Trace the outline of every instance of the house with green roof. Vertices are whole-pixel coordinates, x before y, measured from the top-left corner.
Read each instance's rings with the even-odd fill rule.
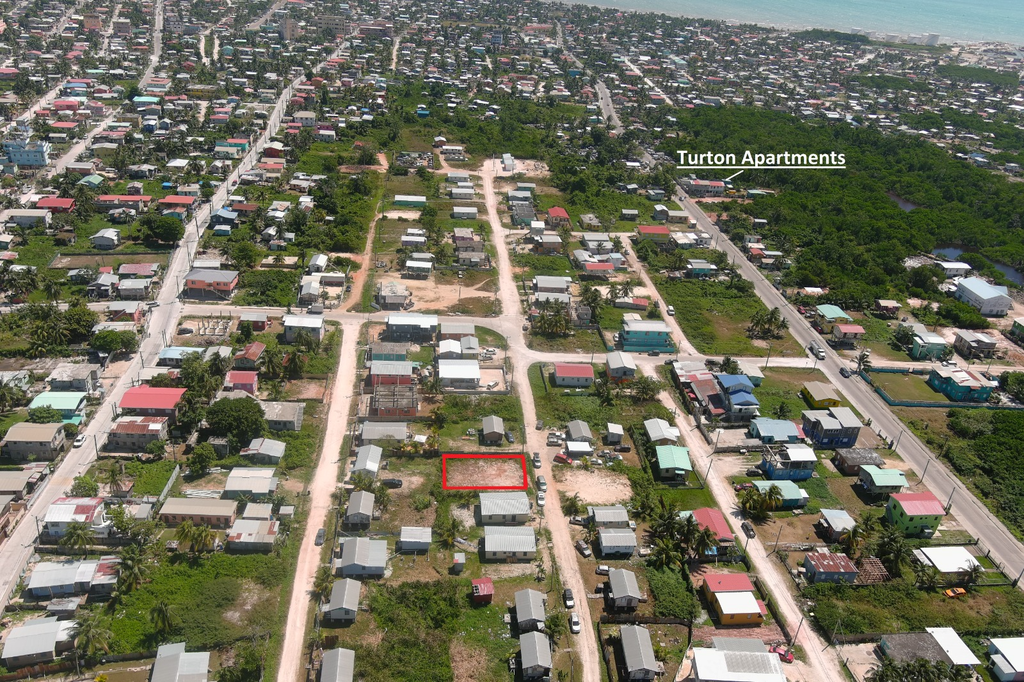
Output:
[[[874,465],[864,465],[860,467],[859,478],[860,483],[869,494],[880,495],[898,493],[909,485],[904,472],[894,469],[884,469]]]
[[[837,306],[829,304],[824,304],[816,307],[814,320],[815,326],[819,328],[823,334],[828,335],[832,333],[833,327],[837,324],[848,324],[853,322],[852,318]]]
[[[687,447],[668,445],[656,446],[656,460],[661,481],[676,481],[685,482],[692,471],[692,466],[689,456],[689,451]]]
[[[51,407],[61,413],[62,420],[66,423],[73,423],[78,424],[82,421],[85,402],[87,394],[83,392],[69,391],[47,391],[38,395],[28,406],[29,410],[42,407]]]
[[[753,481],[754,488],[765,495],[773,485],[778,488],[782,496],[782,501],[780,509],[791,509],[806,506],[809,500],[809,494],[795,483],[790,480],[776,480],[772,481]]]

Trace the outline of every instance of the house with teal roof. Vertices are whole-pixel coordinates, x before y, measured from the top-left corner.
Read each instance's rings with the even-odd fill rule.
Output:
[[[867,493],[878,495],[899,493],[909,485],[905,475],[902,471],[895,469],[884,469],[874,465],[864,465],[860,467],[859,481]]]
[[[793,509],[806,506],[809,500],[809,494],[795,483],[790,480],[776,480],[774,481],[754,481],[753,484],[756,489],[763,494],[766,494],[770,488],[774,486],[778,488],[782,496],[782,501],[780,507],[781,510]]]
[[[656,461],[661,481],[678,481],[685,482],[693,470],[689,455],[689,448],[671,445],[656,446]]]
[[[62,419],[65,423],[80,423],[82,419],[87,393],[74,391],[47,391],[38,395],[28,406],[29,410],[42,407],[50,407],[60,412]]]
[[[824,304],[816,307],[814,320],[815,326],[819,328],[823,334],[828,335],[832,333],[833,327],[837,324],[849,324],[853,322],[852,318],[837,306],[829,304]]]

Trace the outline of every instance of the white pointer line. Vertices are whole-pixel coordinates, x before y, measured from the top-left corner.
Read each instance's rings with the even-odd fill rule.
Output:
[[[830,166],[818,165],[800,165],[778,166],[751,166],[729,165],[721,166],[707,165],[687,166],[677,165],[676,168],[681,170],[694,169],[716,169],[720,170],[737,169],[746,170],[763,169],[768,170],[791,169],[846,169],[846,165],[834,165]]]

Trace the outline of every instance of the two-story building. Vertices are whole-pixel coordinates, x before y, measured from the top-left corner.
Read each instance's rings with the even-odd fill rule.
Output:
[[[5,456],[15,461],[37,460],[52,461],[64,450],[66,443],[64,427],[63,423],[54,423],[38,424],[27,422],[19,422],[10,427],[0,444],[0,448]]]
[[[978,277],[963,278],[958,282],[954,296],[958,300],[972,306],[985,316],[998,317],[1005,316],[1012,306],[1012,300],[1009,295],[1007,287],[994,285]]]
[[[946,510],[940,500],[929,491],[914,493],[895,493],[890,495],[885,511],[885,517],[888,522],[901,530],[908,536],[917,536],[930,537],[935,533],[946,514]]]
[[[623,329],[620,336],[623,351],[631,352],[641,352],[645,353],[653,351],[671,353],[675,351],[675,346],[670,328],[667,323],[662,320],[650,320],[642,319],[639,315],[627,313],[623,320]]]
[[[998,383],[985,377],[981,372],[951,367],[932,367],[927,382],[929,386],[941,393],[951,400],[958,402],[987,402]]]
[[[776,446],[765,446],[760,467],[768,480],[806,480],[811,478],[817,463],[817,458],[812,448],[804,444],[784,444]]]
[[[829,449],[854,447],[856,443],[863,425],[850,408],[844,407],[834,407],[827,410],[807,410],[802,413],[804,435],[811,439],[815,446]]]

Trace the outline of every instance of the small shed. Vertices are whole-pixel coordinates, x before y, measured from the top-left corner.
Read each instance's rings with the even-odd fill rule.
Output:
[[[475,579],[471,580],[472,588],[472,602],[476,605],[489,604],[493,601],[494,587],[492,580],[488,576],[483,578]]]

